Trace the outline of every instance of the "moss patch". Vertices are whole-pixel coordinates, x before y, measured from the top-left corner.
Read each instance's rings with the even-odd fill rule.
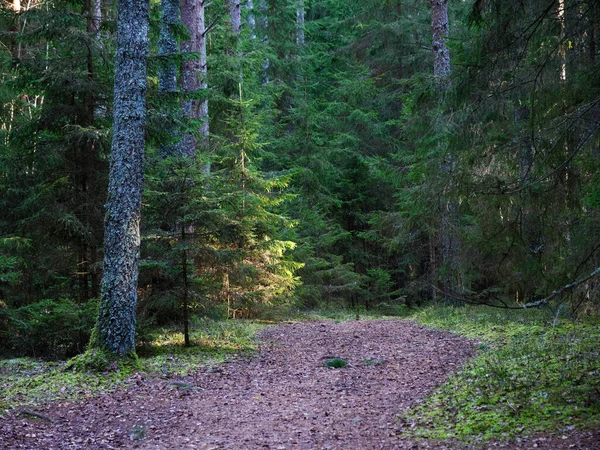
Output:
[[[481,308],[438,308],[425,309],[412,317],[422,324],[455,332],[479,339],[479,354],[423,403],[414,409],[404,418],[410,426],[406,427],[405,433],[414,437],[485,442],[490,439],[502,439],[539,432],[558,432],[600,426],[600,328],[594,323],[563,323],[554,327],[548,325],[548,318],[543,311],[492,311]]]
[[[41,405],[52,402],[67,400],[77,400],[120,388],[126,386],[130,377],[136,372],[143,372],[150,376],[169,377],[188,374],[203,366],[219,363],[227,360],[236,355],[253,353],[257,348],[256,334],[267,326],[248,321],[217,321],[205,319],[196,319],[193,324],[191,338],[192,346],[184,347],[183,335],[177,330],[165,328],[155,331],[149,341],[142,347],[138,348],[138,359],[112,362],[99,350],[90,350],[67,362],[51,362],[25,358],[0,360],[0,416],[5,411],[17,407]]]

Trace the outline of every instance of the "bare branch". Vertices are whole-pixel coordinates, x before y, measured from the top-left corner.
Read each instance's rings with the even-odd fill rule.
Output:
[[[591,274],[586,277],[582,279],[566,285],[561,288],[554,291],[548,296],[543,299],[534,302],[526,303],[520,307],[526,309],[537,307],[547,303],[554,298],[561,295],[565,292],[573,289],[583,283],[600,274],[600,267],[597,267]]]
[[[547,304],[553,299],[563,294],[563,293],[571,290],[600,274],[600,267],[597,267],[591,274],[584,278],[566,285],[554,291],[548,296],[539,300],[521,305],[515,306],[507,304],[501,297],[484,292],[468,296],[463,294],[451,293],[445,293],[434,285],[429,283],[432,288],[447,297],[470,305],[481,306],[486,306],[503,309],[529,309],[539,307]],[[494,303],[494,300],[499,303]]]

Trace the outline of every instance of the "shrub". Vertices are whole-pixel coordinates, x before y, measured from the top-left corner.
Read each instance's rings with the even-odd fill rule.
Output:
[[[63,359],[83,351],[89,339],[91,330],[94,324],[97,310],[97,300],[91,300],[82,304],[78,304],[70,299],[63,299],[55,300],[48,299],[19,308],[5,310],[7,326],[0,336],[4,352],[16,355]]]

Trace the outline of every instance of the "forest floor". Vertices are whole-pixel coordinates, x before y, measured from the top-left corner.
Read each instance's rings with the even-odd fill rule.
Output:
[[[262,332],[260,350],[256,357],[201,368],[190,376],[166,379],[133,375],[125,389],[77,402],[59,403],[28,410],[18,409],[0,420],[0,449],[107,449],[114,448],[159,449],[452,449],[472,448],[458,442],[414,441],[403,436],[401,416],[426,396],[475,353],[475,341],[401,320],[315,322],[289,324],[268,328]],[[574,432],[567,435],[523,438],[513,442],[489,442],[477,448],[537,449],[600,449],[600,433]],[[326,368],[326,362],[336,357],[348,362],[346,368]]]

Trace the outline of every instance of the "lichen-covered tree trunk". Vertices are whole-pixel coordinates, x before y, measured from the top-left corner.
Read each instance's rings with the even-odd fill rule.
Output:
[[[158,43],[158,55],[165,57],[165,59],[159,70],[159,91],[168,104],[177,99],[178,83],[178,65],[173,56],[177,54],[179,50],[177,39],[175,35],[175,29],[180,23],[180,13],[179,0],[161,0],[161,22],[160,35]],[[166,133],[175,139],[173,141],[161,144],[161,155],[165,157],[179,154],[181,150],[180,136],[172,123],[167,117],[168,106],[163,112],[165,119]]]
[[[304,0],[298,0],[297,7],[296,16],[296,41],[297,45],[302,46],[305,44],[305,4]]]
[[[144,133],[146,114],[145,98],[147,85],[146,74],[148,46],[148,25],[149,7],[148,0],[118,0],[117,45],[115,59],[114,92],[114,118],[108,189],[105,218],[104,261],[101,301],[97,325],[91,342],[92,346],[102,348],[118,356],[124,356],[134,351],[134,334],[135,330],[140,236],[140,220],[143,179]]]
[[[233,33],[237,36],[240,34],[242,25],[241,18],[241,4],[240,0],[228,0],[230,11],[231,24]]]
[[[441,213],[440,224],[441,257],[441,269],[443,273],[443,283],[444,299],[446,303],[453,303],[453,293],[460,280],[458,273],[458,263],[459,243],[457,238],[458,218],[458,202],[453,198],[448,198],[454,165],[453,156],[444,150],[439,168],[444,179],[445,188],[442,193],[440,209]],[[432,47],[434,59],[434,75],[438,82],[440,101],[446,91],[450,86],[450,76],[451,72],[450,55],[446,42],[449,32],[448,5],[446,0],[431,0],[432,16]]]
[[[184,62],[181,75],[182,94],[193,97],[198,91],[207,89],[207,54],[206,43],[205,0],[181,0],[180,4],[182,24],[189,30],[190,40],[182,42],[181,47],[183,53],[198,53],[199,57]],[[208,99],[184,98],[182,106],[185,117],[189,119],[200,119],[200,128],[199,133],[202,138],[201,144],[206,146],[209,134]],[[195,156],[198,144],[197,140],[193,135],[184,135],[182,146],[182,155],[187,156]]]
[[[434,57],[434,76],[442,80],[447,80],[451,73],[450,58],[449,50],[446,44],[446,40],[449,34],[449,24],[447,0],[431,0],[432,14],[432,46]]]
[[[179,0],[161,0],[161,25],[158,51],[159,55],[168,57],[176,54],[179,50],[174,28],[180,23],[179,10]],[[159,75],[159,88],[162,93],[175,93],[177,90],[177,65],[172,61],[167,61],[161,68]]]

